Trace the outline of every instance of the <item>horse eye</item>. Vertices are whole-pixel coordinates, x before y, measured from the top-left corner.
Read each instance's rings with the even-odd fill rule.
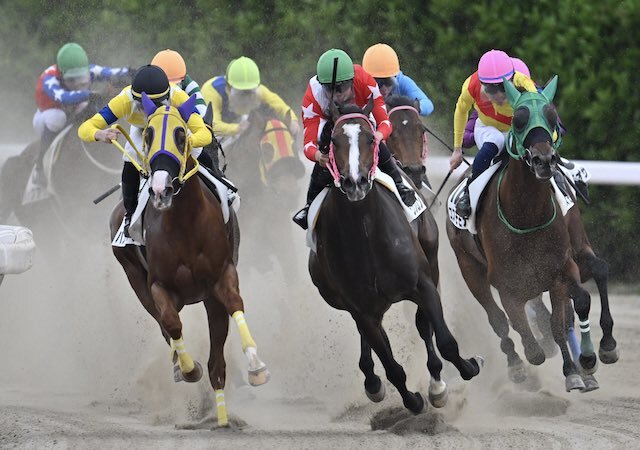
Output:
[[[174,130],[174,141],[180,153],[183,154],[185,149],[184,145],[186,140],[186,135],[185,130],[181,127],[179,127]]]
[[[523,132],[525,128],[529,121],[530,116],[530,112],[528,108],[524,106],[520,106],[522,107],[517,108],[513,115],[512,122],[514,129],[518,132]]]
[[[545,119],[550,126],[552,130],[556,128],[557,128],[558,122],[558,115],[556,110],[550,105],[545,105],[543,108],[543,114],[545,118]]]

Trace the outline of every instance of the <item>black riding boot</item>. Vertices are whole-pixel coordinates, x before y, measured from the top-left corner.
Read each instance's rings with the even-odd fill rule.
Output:
[[[332,182],[333,178],[328,169],[317,164],[316,164],[311,174],[309,186],[307,194],[307,202],[305,206],[293,216],[292,220],[302,228],[306,230],[308,227],[307,218],[310,205],[317,196],[326,186]]]
[[[463,191],[462,195],[456,203],[456,213],[461,217],[465,219],[469,218],[471,214],[471,205],[470,200],[469,185],[473,178],[473,177],[468,179]]]
[[[46,187],[47,183],[46,176],[44,172],[43,160],[46,153],[58,133],[50,130],[45,127],[40,140],[40,145],[36,156],[35,163],[35,174],[33,182],[38,186],[42,187]]]
[[[382,171],[391,176],[397,188],[403,202],[408,206],[412,206],[416,202],[415,192],[404,184],[402,177],[401,170],[397,165],[394,159],[389,152],[385,144],[381,142],[380,147],[380,153],[379,155],[380,159],[379,166]]]
[[[129,232],[129,228],[133,214],[137,206],[139,188],[140,176],[138,171],[133,164],[125,161],[122,173],[122,182],[121,187],[122,191],[123,203],[125,209],[124,224],[124,233],[126,237],[130,238]]]

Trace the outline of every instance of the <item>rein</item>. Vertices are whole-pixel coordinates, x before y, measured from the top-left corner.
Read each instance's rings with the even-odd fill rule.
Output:
[[[334,180],[334,185],[339,188],[341,187],[341,179],[342,177],[335,161],[334,148],[333,140],[329,148],[329,163],[327,167]],[[375,130],[368,117],[361,113],[348,113],[338,118],[334,125],[334,131],[339,123],[349,119],[364,119],[370,127],[371,131],[375,134]],[[368,177],[369,183],[373,180],[378,163],[379,151],[379,142],[376,141],[373,150],[373,164],[369,171]]]
[[[500,202],[500,188],[503,177],[508,164],[502,168],[500,172],[497,185],[497,204],[498,216],[501,221],[511,232],[522,235],[545,229],[553,223],[557,216],[557,208],[555,203],[553,200],[553,194],[551,194],[551,201],[553,208],[553,213],[551,219],[547,222],[541,225],[530,228],[525,229],[521,229],[517,228],[510,224],[503,211]]]
[[[422,161],[425,163],[428,155],[428,147],[427,130],[423,127],[423,147],[421,157]],[[418,111],[412,106],[406,105],[401,105],[393,108],[387,113],[390,117],[393,112],[401,110],[410,110],[414,112],[420,120],[420,115]]]

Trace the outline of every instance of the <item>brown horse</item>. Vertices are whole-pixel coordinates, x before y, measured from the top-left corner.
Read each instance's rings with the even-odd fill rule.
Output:
[[[239,294],[239,282],[233,257],[236,238],[233,223],[236,219],[230,208],[230,221],[225,225],[220,202],[195,173],[194,161],[186,134],[186,122],[193,108],[192,100],[181,106],[179,112],[174,107],[157,107],[144,95],[143,104],[149,118],[144,134],[144,143],[148,153],[147,162],[150,178],[150,197],[144,215],[145,259],[134,245],[113,248],[114,254],[123,267],[131,285],[145,309],[156,319],[165,338],[173,350],[175,381],[197,382],[203,373],[200,365],[186,352],[179,313],[183,306],[203,301],[209,322],[210,351],[208,363],[209,378],[216,395],[219,427],[228,425],[224,397],[225,375],[224,345],[228,332],[229,316],[234,318],[239,328],[243,350],[249,361],[249,381],[253,386],[267,382],[269,375],[265,365],[257,356],[256,347],[245,321],[243,301]],[[117,233],[125,210],[120,202],[112,214],[110,223],[112,240]]]
[[[317,240],[317,251],[310,251],[309,270],[313,281],[325,301],[334,308],[348,311],[355,321],[361,337],[360,368],[365,376],[364,386],[367,396],[373,401],[381,401],[385,393],[384,385],[375,373],[371,350],[375,351],[384,366],[388,378],[401,395],[405,407],[417,415],[425,406],[422,395],[407,391],[405,371],[395,360],[382,322],[383,316],[392,304],[407,299],[417,304],[416,326],[427,347],[429,371],[431,375],[429,398],[434,406],[441,407],[446,401],[446,386],[440,376],[442,364],[433,347],[432,336],[434,330],[438,347],[443,357],[454,364],[464,379],[469,380],[480,372],[481,358],[464,359],[460,357],[457,343],[446,325],[433,271],[437,250],[425,239],[432,234],[424,214],[411,223],[405,218],[401,205],[393,193],[371,180],[376,166],[377,149],[372,127],[365,113],[351,104],[343,109],[344,116],[332,110],[335,125],[332,135],[331,165],[336,183],[341,186],[330,189],[322,205],[315,228]]]
[[[555,93],[557,82],[556,78],[540,93],[519,93],[509,82],[505,83],[508,98],[514,109],[511,146],[508,153],[511,157],[490,182],[476,212],[477,239],[467,231],[456,228],[451,222],[447,222],[447,232],[464,278],[470,290],[486,311],[491,325],[501,340],[501,349],[507,356],[510,378],[515,382],[522,382],[526,377],[524,366],[508,335],[509,323],[491,295],[490,285],[498,290],[504,308],[514,329],[520,334],[527,360],[537,366],[545,361],[545,355],[532,334],[524,312],[525,302],[549,290],[552,305],[551,328],[554,339],[562,353],[566,390],[584,389],[584,383],[568,351],[565,333],[565,313],[571,310],[569,301],[573,299],[582,332],[580,364],[587,374],[595,373],[597,361],[590,335],[589,321],[590,295],[580,285],[582,275],[602,273],[580,224],[581,233],[569,230],[581,219],[574,213],[563,218],[557,211],[559,206],[552,194],[549,181],[557,170],[558,156],[556,151],[559,141],[553,143],[551,136],[557,125],[557,115],[549,105]],[[614,362],[617,357],[616,344],[611,335],[612,321],[608,307],[605,274],[605,295],[601,298],[607,305],[603,310],[605,336],[601,342],[600,354],[602,362]],[[575,247],[581,248],[578,259],[583,261],[584,270],[583,274],[573,257]]]

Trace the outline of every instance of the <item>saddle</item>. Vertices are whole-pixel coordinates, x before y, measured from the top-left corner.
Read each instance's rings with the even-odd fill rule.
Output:
[[[124,219],[113,239],[112,246],[117,247],[124,247],[128,245],[144,246],[145,241],[143,224],[144,214],[149,198],[149,179],[143,179],[138,196],[138,203],[135,211],[132,217],[129,229],[130,239],[124,235]],[[221,204],[224,222],[227,223],[230,217],[230,206],[237,213],[240,206],[240,198],[234,185],[227,178],[223,181],[219,180],[207,169],[201,164],[198,169],[198,175],[204,182]],[[227,201],[221,201],[221,199],[227,199]]]
[[[416,191],[416,200],[412,206],[405,205],[401,198],[393,179],[376,167],[374,181],[394,193],[397,200],[402,208],[409,223],[413,222],[417,218],[428,208],[423,201],[421,196]],[[321,207],[324,200],[329,191],[330,187],[325,187],[321,192],[314,200],[310,206],[307,220],[309,225],[306,236],[306,244],[312,251],[316,252],[317,246],[315,228]],[[413,190],[410,184],[406,181],[406,175],[403,174],[403,184]]]

